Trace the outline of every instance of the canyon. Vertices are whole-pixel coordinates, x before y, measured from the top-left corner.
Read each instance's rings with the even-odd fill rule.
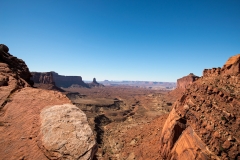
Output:
[[[192,73],[177,80],[177,84],[157,82],[150,84],[143,81],[135,82],[124,82],[120,85],[107,85],[111,83],[107,81],[103,84],[97,82],[95,77],[91,83],[85,83],[80,76],[64,76],[54,72],[30,72],[24,61],[11,55],[7,46],[0,44],[0,129],[1,133],[0,144],[0,159],[77,159],[86,160],[90,159],[107,160],[144,160],[148,159],[165,160],[169,159],[186,160],[198,159],[205,160],[211,159],[222,160],[240,159],[240,75],[240,54],[230,57],[221,68],[204,69],[201,78]],[[153,90],[150,85],[158,87]],[[144,87],[135,87],[141,84]]]

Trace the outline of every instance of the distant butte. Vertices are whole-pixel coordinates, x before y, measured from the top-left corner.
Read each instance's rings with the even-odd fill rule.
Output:
[[[83,81],[81,76],[67,76],[59,75],[58,73],[54,72],[31,72],[32,74],[32,81],[33,79],[34,83],[49,84],[53,84],[53,83],[58,87],[68,88],[69,87],[73,85],[78,85],[80,87],[84,87],[88,88],[90,86],[84,82]]]
[[[177,80],[177,88],[179,88],[184,90],[195,81],[199,78],[199,77],[195,75],[192,73],[190,73],[190,74],[181,78]]]
[[[92,82],[88,84],[90,88],[95,87],[103,87],[105,86],[101,84],[96,81],[96,77],[95,79],[94,77]]]

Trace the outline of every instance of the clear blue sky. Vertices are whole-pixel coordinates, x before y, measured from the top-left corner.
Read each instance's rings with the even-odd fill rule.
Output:
[[[135,80],[166,81],[173,82],[177,79],[190,73],[191,72],[201,76],[204,68],[221,67],[230,56],[240,53],[240,0],[129,0],[0,0],[0,17],[1,21],[0,26],[1,33],[0,38],[0,43],[6,44],[10,49],[10,53],[25,61],[31,71],[55,71],[63,75],[77,75],[82,76],[84,80],[90,80],[95,77],[99,80]]]

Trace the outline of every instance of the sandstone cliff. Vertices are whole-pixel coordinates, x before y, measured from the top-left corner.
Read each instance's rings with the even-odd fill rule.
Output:
[[[8,47],[4,45],[0,45],[0,96],[1,100],[0,117],[0,130],[1,134],[0,139],[0,159],[12,160],[21,159],[39,159],[43,160],[48,159],[83,159],[81,160],[92,159],[96,149],[96,145],[93,133],[88,124],[86,116],[82,111],[72,104],[68,98],[60,92],[43,90],[34,88],[31,87],[32,83],[30,79],[31,75],[25,63],[21,60],[14,57],[8,53]]]
[[[238,55],[231,57],[222,68],[205,69],[202,77],[188,86],[179,100],[175,103],[162,131],[160,142],[160,152],[163,159],[182,159],[186,160],[199,159],[240,159],[240,79],[240,53]]]

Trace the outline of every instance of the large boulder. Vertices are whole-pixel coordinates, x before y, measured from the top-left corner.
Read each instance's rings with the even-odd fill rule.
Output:
[[[81,159],[84,160],[88,160],[92,159],[97,149],[93,133],[88,123],[86,115],[78,108],[74,105],[70,104],[66,104],[62,105],[57,105],[45,108],[41,112],[41,123],[42,145],[46,154],[45,155],[50,159],[62,159],[77,160]]]

